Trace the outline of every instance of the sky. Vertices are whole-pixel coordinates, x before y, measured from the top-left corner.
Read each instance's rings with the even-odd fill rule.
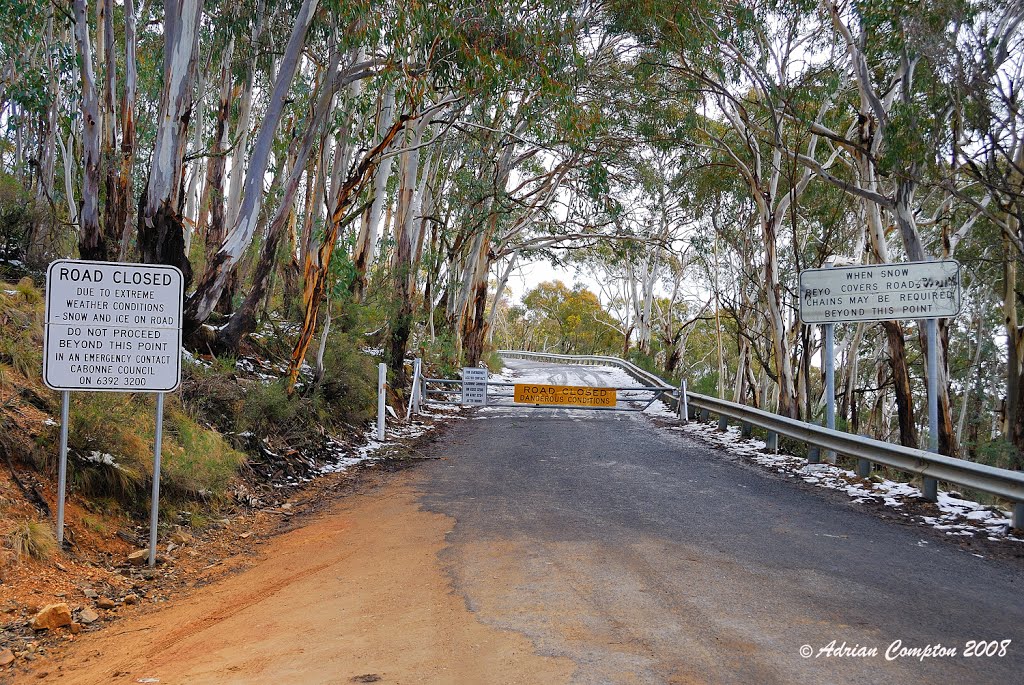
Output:
[[[543,259],[518,266],[509,279],[507,286],[508,297],[514,303],[519,303],[526,292],[545,281],[560,280],[570,287],[577,282],[583,283],[586,287],[596,294],[600,293],[596,280],[587,274],[583,273],[578,273],[575,267],[555,266],[548,261]]]

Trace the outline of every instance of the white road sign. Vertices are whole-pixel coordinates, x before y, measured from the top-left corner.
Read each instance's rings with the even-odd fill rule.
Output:
[[[486,397],[488,374],[488,369],[480,367],[464,367],[462,374],[463,381],[462,388],[462,405],[486,405]]]
[[[958,261],[943,261],[866,265],[801,271],[799,278],[800,319],[805,323],[834,323],[914,319],[943,318],[955,316],[961,309],[961,287]]]
[[[50,263],[47,273],[43,375],[46,385],[57,390],[164,392],[174,390],[180,382],[180,363],[183,287],[183,275],[173,266],[65,260]]]

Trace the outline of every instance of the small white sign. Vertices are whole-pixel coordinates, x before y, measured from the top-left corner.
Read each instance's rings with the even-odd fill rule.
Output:
[[[801,271],[799,278],[799,309],[801,321],[805,323],[835,323],[940,318],[952,317],[959,313],[961,306],[960,264],[953,260],[940,261],[867,265]]]
[[[488,369],[480,367],[464,367],[462,373],[462,404],[465,406],[485,406],[487,393]]]
[[[47,269],[43,377],[46,385],[56,390],[165,392],[174,390],[180,384],[180,363],[183,290],[182,272],[174,266],[68,260],[56,260]]]

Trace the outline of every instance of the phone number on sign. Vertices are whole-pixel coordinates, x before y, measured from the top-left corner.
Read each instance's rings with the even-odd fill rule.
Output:
[[[878,647],[862,645],[858,643],[851,644],[834,640],[816,650],[810,645],[804,644],[798,651],[803,658],[870,658],[882,656],[888,661],[903,659],[916,659],[920,661],[933,658],[952,658],[1005,657],[1013,640],[1009,639],[987,641],[969,640],[965,642],[962,649],[957,646],[949,646],[938,643],[920,646],[907,644],[898,639],[890,643],[883,652]]]

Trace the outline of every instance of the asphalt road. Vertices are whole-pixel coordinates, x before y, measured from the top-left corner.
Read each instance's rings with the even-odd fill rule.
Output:
[[[489,409],[472,412],[432,448],[438,459],[421,471],[421,501],[426,508],[455,518],[442,559],[468,606],[485,624],[526,634],[541,654],[568,657],[576,663],[574,683],[1015,683],[1024,680],[1024,574],[1019,562],[977,557],[916,528],[887,521],[830,493],[801,488],[634,414],[561,410]],[[535,377],[539,372],[555,381],[605,385],[596,369],[509,361],[509,365]],[[963,656],[971,641],[1011,641],[992,656]],[[937,644],[956,649],[956,656],[900,656],[899,648],[921,648]],[[861,656],[829,654],[828,646],[866,651]]]

